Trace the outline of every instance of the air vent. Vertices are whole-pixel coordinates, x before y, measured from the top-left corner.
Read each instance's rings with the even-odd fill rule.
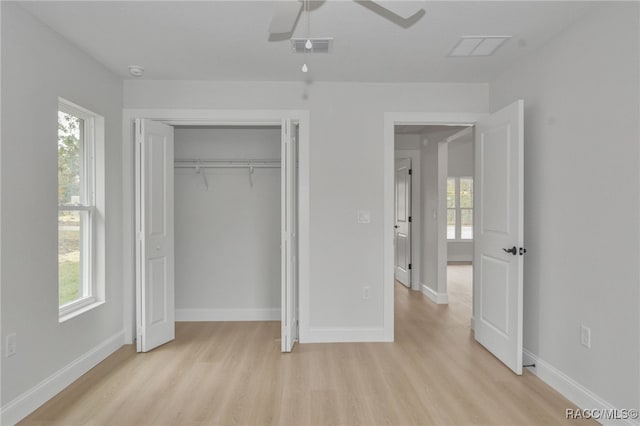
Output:
[[[512,37],[510,36],[465,36],[459,41],[449,54],[449,56],[454,57],[483,56],[490,56],[501,46]]]
[[[295,53],[330,53],[330,51],[332,46],[333,38],[291,38],[292,51]],[[312,48],[308,49],[304,46],[309,39],[312,44]]]

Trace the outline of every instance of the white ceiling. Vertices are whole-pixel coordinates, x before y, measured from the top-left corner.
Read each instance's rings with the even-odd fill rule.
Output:
[[[319,81],[401,82],[488,82],[516,60],[541,46],[598,4],[591,2],[516,1],[506,2],[415,2],[426,9],[426,15],[414,27],[404,29],[352,1],[328,0],[317,4],[310,16],[312,37],[334,37],[333,53],[311,55],[307,61],[311,69],[309,77]],[[129,78],[127,66],[135,63],[146,68],[145,79],[187,79],[250,81],[299,81],[305,77],[300,70],[304,55],[291,53],[289,41],[268,41],[268,30],[274,5],[271,1],[71,1],[67,2],[47,1],[20,3],[24,8],[124,78]],[[466,35],[508,35],[513,37],[491,57],[452,58],[446,56],[460,38]],[[305,36],[305,20],[301,19],[293,36]]]

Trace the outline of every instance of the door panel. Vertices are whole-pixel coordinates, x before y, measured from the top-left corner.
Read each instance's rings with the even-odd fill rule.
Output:
[[[173,187],[173,159],[174,153],[173,128],[164,124],[148,120],[138,119],[136,123],[136,224],[138,240],[136,253],[137,351],[146,352],[175,338],[174,273]]]
[[[395,279],[407,287],[411,287],[411,190],[411,159],[400,159],[396,161],[395,180],[395,231],[394,235],[395,247]]]
[[[482,178],[480,179],[484,182],[483,193],[484,209],[482,218],[484,227],[487,231],[509,234],[510,194],[510,163],[509,126],[503,125],[489,131],[481,143]]]
[[[149,260],[149,282],[153,284],[148,287],[150,302],[149,307],[150,311],[149,318],[149,324],[153,326],[154,325],[162,322],[167,319],[166,298],[166,262],[164,257]]]
[[[484,256],[481,263],[481,267],[484,272],[484,280],[485,290],[482,294],[482,321],[493,327],[497,331],[506,336],[508,335],[508,307],[509,289],[508,285],[509,279],[509,264],[501,259]]]
[[[517,374],[522,374],[523,304],[523,257],[517,249],[523,246],[523,101],[519,101],[477,123],[475,155],[475,201],[474,286],[475,339],[484,346]],[[516,246],[515,255],[504,251]]]

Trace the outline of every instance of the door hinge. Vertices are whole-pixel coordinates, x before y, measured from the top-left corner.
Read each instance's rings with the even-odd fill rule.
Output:
[[[412,175],[412,169],[409,169],[408,172],[409,175]]]
[[[409,264],[408,267],[409,270],[413,269],[412,268],[412,264]]]
[[[411,223],[412,222],[412,218],[410,215],[408,218],[408,222]]]

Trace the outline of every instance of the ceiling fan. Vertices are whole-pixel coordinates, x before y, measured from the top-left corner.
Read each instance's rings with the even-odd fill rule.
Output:
[[[425,14],[424,8],[416,8],[416,2],[394,1],[352,0],[356,3],[368,9],[386,19],[404,28],[408,28],[420,20]],[[281,1],[275,2],[275,9],[269,30],[270,36],[270,40],[283,40],[291,38],[296,26],[301,13],[304,7],[303,0],[291,0],[289,1]],[[317,8],[319,4],[323,4],[325,0],[317,1],[312,0],[313,8]]]

